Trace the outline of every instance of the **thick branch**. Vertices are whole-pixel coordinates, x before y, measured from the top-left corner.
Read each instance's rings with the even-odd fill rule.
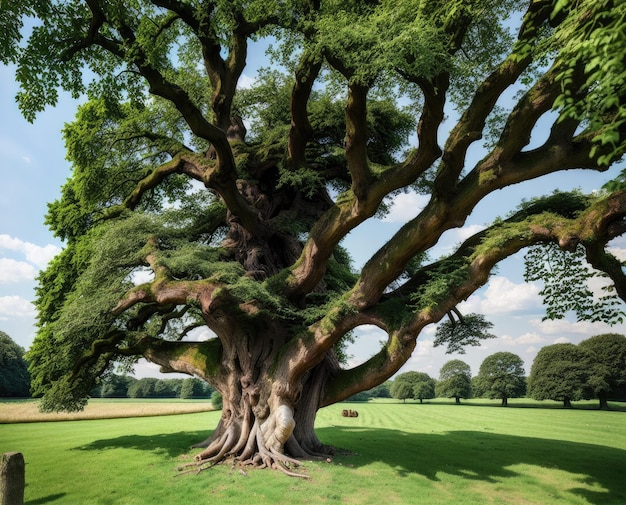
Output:
[[[352,180],[352,192],[360,199],[367,195],[372,176],[369,167],[367,155],[367,141],[368,137],[367,126],[367,101],[368,87],[353,83],[349,87],[346,109],[346,121],[345,154]]]
[[[150,362],[160,365],[162,372],[177,372],[199,377],[214,385],[215,379],[220,372],[220,357],[222,346],[218,338],[200,342],[180,342],[166,341],[156,338],[144,337],[134,346],[126,351],[135,355],[141,354]]]
[[[289,132],[288,149],[290,163],[293,168],[297,168],[303,165],[305,161],[305,150],[306,144],[312,133],[312,128],[309,121],[307,109],[308,103],[314,83],[320,71],[322,62],[320,59],[311,53],[305,53],[301,60],[295,76],[295,83],[291,95],[290,107],[291,113],[291,127]]]
[[[553,214],[528,215],[533,209],[527,209],[498,226],[482,231],[464,242],[453,256],[445,261],[454,263],[455,259],[468,261],[465,278],[456,285],[449,286],[443,298],[435,305],[417,311],[412,318],[390,335],[389,340],[380,352],[358,367],[340,372],[330,378],[324,394],[323,404],[328,405],[362,391],[391,377],[409,358],[417,338],[426,325],[437,322],[488,281],[490,273],[496,264],[523,249],[538,243],[553,242],[566,249],[581,243],[586,247],[588,259],[593,266],[606,273],[614,280],[619,295],[623,300],[626,292],[626,278],[617,259],[606,253],[600,245],[626,231],[626,192],[620,192],[598,202],[574,219],[569,219]],[[399,297],[404,300],[407,292],[428,281],[441,267],[439,262],[429,266],[417,277],[395,292],[385,296],[387,300]],[[497,245],[481,246],[486,237],[503,237]],[[387,327],[385,320],[378,320],[377,325],[383,329]],[[506,231],[508,227],[520,228],[516,232]]]
[[[435,193],[438,198],[451,198],[455,193],[450,189],[455,187],[459,176],[464,167],[468,148],[475,141],[481,138],[487,117],[504,91],[515,82],[532,61],[531,45],[537,34],[537,30],[548,17],[551,11],[551,2],[544,0],[538,0],[531,3],[525,17],[518,37],[518,41],[512,52],[481,85],[476,92],[471,103],[455,127],[450,134],[445,146],[441,165],[435,183]]]

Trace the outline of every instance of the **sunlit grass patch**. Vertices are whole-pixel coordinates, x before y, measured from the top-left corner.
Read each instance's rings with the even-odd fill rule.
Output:
[[[178,476],[177,468],[192,458],[196,451],[189,446],[207,437],[218,421],[220,412],[155,417],[0,425],[0,452],[22,451],[27,464],[26,504],[128,505],[141,504],[178,505],[182,503],[218,503],[222,505],[308,504],[391,505],[419,504],[430,505],[623,505],[626,501],[626,413],[578,409],[502,408],[489,406],[379,402],[330,406],[320,411],[316,425],[321,441],[343,449],[331,462],[304,462],[304,472],[312,479],[304,481],[266,470],[244,470],[221,465],[197,475]],[[343,418],[341,412],[344,407],[359,410],[359,418]]]
[[[139,417],[182,414],[211,411],[211,403],[207,400],[181,400],[169,399],[165,400],[151,399],[137,400],[125,399],[121,400],[111,399],[91,399],[84,411],[69,413],[64,412],[58,413],[45,413],[39,412],[37,400],[0,400],[0,423],[19,423],[32,422],[122,418],[127,417]]]

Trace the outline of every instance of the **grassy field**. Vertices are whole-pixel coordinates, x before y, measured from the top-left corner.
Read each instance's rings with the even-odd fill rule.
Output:
[[[203,503],[236,504],[413,504],[439,505],[532,504],[626,504],[626,412],[590,410],[591,404],[569,410],[557,408],[523,408],[537,405],[524,403],[501,409],[488,402],[468,402],[459,406],[440,401],[425,404],[380,402],[365,404],[338,404],[319,411],[317,426],[321,440],[347,450],[329,462],[305,462],[304,470],[311,478],[308,482],[265,470],[244,472],[221,465],[197,475],[177,476],[177,467],[190,459],[189,445],[205,438],[218,421],[219,412],[211,412],[143,418],[0,424],[0,452],[22,451],[27,464],[26,504],[87,504],[110,505]],[[342,418],[342,408],[358,409],[359,418]]]
[[[98,419],[108,419],[130,417],[139,417],[182,414],[211,411],[211,403],[207,400],[152,399],[135,400],[131,399],[91,399],[83,411],[75,413],[41,413],[38,409],[38,404],[36,400],[18,400],[0,399],[0,423],[14,423],[52,421],[60,421]]]

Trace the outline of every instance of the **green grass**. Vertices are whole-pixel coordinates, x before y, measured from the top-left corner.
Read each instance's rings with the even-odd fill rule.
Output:
[[[304,471],[312,478],[308,482],[265,470],[240,472],[221,465],[197,475],[177,476],[176,468],[191,457],[188,447],[207,436],[220,417],[217,412],[160,417],[0,425],[0,452],[21,451],[26,459],[26,504],[97,504],[110,505],[203,503],[236,504],[409,504],[444,505],[524,504],[626,504],[626,413],[578,408],[573,409],[539,408],[532,401],[518,404],[527,408],[499,408],[488,402],[473,401],[458,406],[436,401],[428,404],[383,402],[340,404],[323,409],[318,416],[318,434],[323,441],[346,450],[330,463],[306,462]],[[342,418],[341,409],[348,408],[359,410],[358,418]]]

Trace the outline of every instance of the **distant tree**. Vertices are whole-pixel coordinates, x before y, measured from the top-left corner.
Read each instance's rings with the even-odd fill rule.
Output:
[[[155,397],[155,390],[157,379],[155,378],[141,378],[136,382],[132,384],[128,391],[129,397],[134,398],[138,398]]]
[[[424,399],[430,399],[435,397],[435,393],[436,381],[428,376],[428,380],[420,381],[413,386],[413,399],[419,399],[422,404]]]
[[[470,398],[472,395],[472,386],[471,369],[469,365],[460,360],[451,360],[444,364],[440,370],[440,376],[436,388],[436,395],[440,397],[455,398],[456,404],[460,404],[460,398]]]
[[[128,391],[133,384],[138,380],[135,378],[130,376],[124,375],[111,374],[103,380],[100,386],[100,397],[105,398],[124,398],[129,396]]]
[[[591,352],[596,363],[605,366],[607,374],[602,381],[598,381],[599,387],[593,388],[595,394],[599,400],[601,409],[608,409],[607,399],[617,396],[622,399],[626,394],[626,336],[619,334],[603,334],[594,336],[579,343],[579,347]]]
[[[534,359],[528,382],[528,395],[537,400],[549,399],[563,402],[564,407],[571,408],[571,401],[591,398],[593,394],[589,384],[601,382],[603,375],[603,370],[595,364],[592,352],[569,343],[544,346]]]
[[[202,381],[196,378],[183,379],[180,392],[180,398],[209,398],[213,390],[209,391],[209,389],[206,384]]]
[[[393,398],[401,399],[405,400],[409,398],[419,399],[421,404],[423,399],[434,397],[434,380],[426,373],[414,371],[410,371],[398,375],[391,384],[390,393]],[[432,386],[432,395],[429,391],[429,385]],[[416,391],[415,387],[419,385],[423,385]]]
[[[5,333],[0,330],[0,397],[25,397],[30,396],[30,380],[27,363],[24,359],[24,349],[16,343]]]
[[[181,387],[177,387],[177,384],[171,380],[167,380],[157,379],[155,386],[154,393],[154,397],[163,398],[169,398],[178,397],[180,392]]]
[[[404,403],[407,398],[413,398],[413,388],[411,383],[405,380],[395,379],[392,384],[390,391],[392,397],[398,399],[402,399]]]
[[[223,398],[221,394],[217,390],[212,393],[211,398],[211,403],[214,409],[218,410],[222,410],[223,406]]]
[[[508,405],[508,398],[513,398],[523,396],[526,391],[526,380],[523,360],[518,355],[508,352],[499,352],[485,358],[480,367],[479,373],[473,382],[475,395],[501,399],[503,407]]]
[[[372,398],[391,398],[390,389],[393,381],[385,381],[385,382],[368,390]]]

